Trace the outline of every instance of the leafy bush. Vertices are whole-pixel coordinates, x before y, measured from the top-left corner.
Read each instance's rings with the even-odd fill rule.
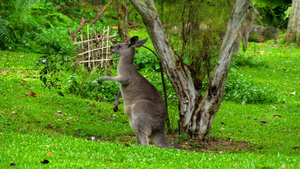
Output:
[[[0,47],[5,45],[6,44],[10,44],[15,41],[15,38],[12,32],[12,28],[13,29],[9,21],[5,20],[0,17]]]
[[[252,80],[252,79],[248,80],[244,78],[242,74],[238,73],[236,69],[231,69],[231,71],[227,80],[225,87],[224,100],[239,102],[252,103],[266,103],[277,102],[278,100],[276,94],[273,89],[270,88],[257,83]]]
[[[235,55],[233,58],[232,65],[233,67],[242,66],[247,66],[252,68],[257,67],[266,67],[267,65],[261,60],[257,60],[250,56],[249,57],[245,57],[242,55]]]
[[[40,61],[38,62],[38,66],[43,66],[40,79],[44,83],[45,87],[57,89],[59,95],[64,96],[64,93],[74,94],[86,98],[104,101],[113,101],[115,98],[119,90],[119,85],[113,82],[106,82],[102,84],[104,85],[99,85],[97,81],[99,77],[106,76],[113,74],[116,75],[116,70],[104,71],[100,69],[94,69],[90,72],[88,71],[80,65],[76,65],[76,57],[66,57],[58,55],[56,56],[48,55],[50,56],[42,56]]]
[[[142,70],[146,72],[151,71],[160,71],[159,61],[156,57],[156,56],[146,49],[144,48],[140,49],[137,49],[137,51],[135,55],[134,63],[136,66],[138,70]]]
[[[93,69],[93,71],[89,72],[81,67],[77,69],[76,73],[73,74],[69,76],[66,80],[65,92],[78,95],[84,98],[94,99],[100,101],[114,101],[118,93],[119,89],[119,84],[115,82],[109,81],[102,82],[104,83],[100,85],[98,83],[98,79],[103,76],[107,76],[111,73],[102,72],[98,69]],[[116,71],[112,71],[114,75],[116,75]]]
[[[1,24],[0,29],[0,45],[2,49],[12,49],[16,48],[19,50],[50,54],[65,54],[69,52],[74,48],[71,45],[71,40],[68,34],[68,28],[74,28],[75,24],[69,17],[58,12],[59,8],[54,6],[52,2],[48,2],[44,0],[35,0],[37,1],[27,0],[22,1],[20,0],[17,0],[1,5],[2,16],[0,19]]]

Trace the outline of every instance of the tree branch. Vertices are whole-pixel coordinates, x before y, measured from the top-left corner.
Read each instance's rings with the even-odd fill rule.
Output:
[[[233,18],[233,16],[231,4],[231,0],[227,0],[227,2],[229,9],[230,17]]]
[[[100,17],[111,3],[113,3],[114,0],[112,0],[108,2],[102,9],[98,15],[89,25],[90,26],[92,26]]]
[[[75,41],[77,37],[77,32],[79,32],[82,28],[85,23],[90,21],[90,19],[85,19],[83,16],[81,20],[80,26],[76,29],[74,34],[70,33],[73,31],[70,29],[69,28],[69,33],[71,37],[72,40]]]

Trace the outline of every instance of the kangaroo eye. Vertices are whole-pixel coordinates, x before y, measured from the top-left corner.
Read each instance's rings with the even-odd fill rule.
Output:
[[[122,45],[118,45],[118,48],[122,47],[120,46]]]

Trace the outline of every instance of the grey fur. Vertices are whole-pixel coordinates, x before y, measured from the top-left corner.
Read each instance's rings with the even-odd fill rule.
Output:
[[[147,80],[140,74],[133,63],[134,58],[135,54],[135,48],[143,45],[148,39],[140,40],[137,36],[130,38],[130,42],[124,42],[117,45],[111,46],[111,52],[119,54],[121,56],[119,64],[117,69],[118,71],[118,76],[114,77],[103,77],[98,80],[100,85],[104,80],[109,80],[116,81],[120,83],[121,92],[124,100],[124,108],[125,112],[129,117],[130,125],[133,130],[136,134],[137,145],[149,145],[148,137],[152,140],[155,145],[164,148],[169,147],[170,145],[165,136],[165,132],[166,110],[164,102],[161,95],[155,87]]]
[[[249,35],[253,27],[253,22],[255,18],[258,22],[260,20],[254,16],[258,15],[260,17],[259,13],[258,12],[254,7],[252,3],[253,2],[250,2],[249,9],[244,20],[242,24],[241,29],[239,33],[239,38],[237,38],[237,40],[235,48],[235,53],[238,54],[239,54],[239,50],[241,41],[243,42],[243,51],[246,52],[248,45],[248,43]]]

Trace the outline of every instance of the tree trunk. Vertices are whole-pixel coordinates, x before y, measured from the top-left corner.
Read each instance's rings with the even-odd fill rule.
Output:
[[[163,64],[166,73],[172,84],[172,85],[176,92],[180,102],[179,103],[180,110],[179,114],[180,118],[179,122],[180,128],[180,132],[184,132],[188,133],[193,137],[204,138],[208,132],[212,125],[213,120],[221,104],[223,95],[225,90],[225,84],[231,62],[233,51],[233,44],[238,34],[239,29],[248,9],[251,0],[236,0],[233,10],[232,18],[229,19],[225,37],[224,37],[220,54],[219,59],[213,72],[210,82],[209,88],[204,98],[201,100],[199,92],[195,89],[191,73],[186,65],[180,61],[178,57],[173,50],[165,36],[163,28],[156,9],[153,0],[130,0],[142,18],[152,42]]]
[[[299,46],[300,44],[300,0],[293,0],[291,8],[291,11],[288,24],[287,31],[285,38],[285,42],[293,42],[298,44]]]
[[[119,29],[119,34],[123,42],[124,41],[129,41],[130,37],[129,36],[128,24],[129,10],[128,11],[129,0],[125,0],[124,6],[122,3],[122,0],[116,0],[118,12]]]

